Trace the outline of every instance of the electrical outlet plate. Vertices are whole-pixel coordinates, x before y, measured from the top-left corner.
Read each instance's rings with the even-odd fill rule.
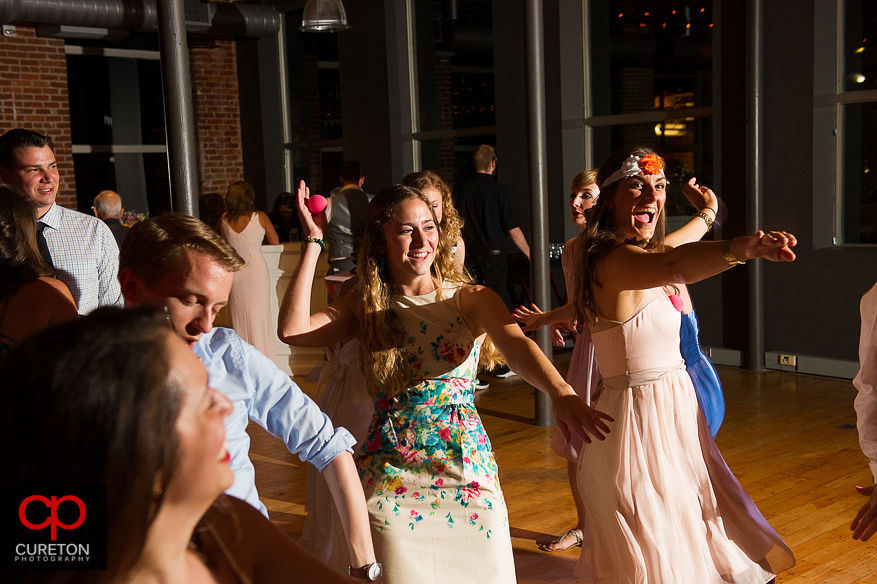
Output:
[[[778,365],[791,366],[797,366],[797,359],[795,355],[780,354],[778,360]]]

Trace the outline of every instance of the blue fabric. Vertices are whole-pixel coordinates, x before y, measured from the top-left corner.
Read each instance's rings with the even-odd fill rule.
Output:
[[[311,463],[320,471],[343,451],[351,452],[356,441],[346,429],[334,427],[331,421],[309,397],[272,361],[242,339],[232,329],[214,328],[211,332],[203,335],[193,347],[194,354],[199,357],[208,372],[210,385],[233,402],[234,410],[225,420],[226,438],[235,480],[227,493],[245,501],[261,511],[267,518],[267,509],[259,499],[255,484],[255,470],[248,456],[250,441],[246,428],[250,418],[274,436],[284,441],[289,451],[298,455],[302,461]]]
[[[715,368],[711,362],[701,350],[698,336],[699,332],[698,322],[693,309],[689,314],[682,314],[680,334],[680,350],[696,392],[697,398],[713,438],[717,435],[725,414],[725,402],[720,381]]]

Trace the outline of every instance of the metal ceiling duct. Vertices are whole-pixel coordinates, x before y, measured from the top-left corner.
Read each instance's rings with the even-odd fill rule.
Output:
[[[157,31],[157,14],[154,0],[0,0],[0,24],[55,25],[97,28]],[[275,36],[280,29],[280,16],[274,6],[233,3],[210,3],[215,10],[209,26],[195,26],[188,30],[214,35],[229,35],[258,38]],[[199,0],[185,0],[196,4]]]

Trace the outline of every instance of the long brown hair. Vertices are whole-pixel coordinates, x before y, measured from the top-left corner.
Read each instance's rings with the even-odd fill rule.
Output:
[[[255,196],[254,191],[251,185],[244,181],[238,181],[231,184],[228,189],[225,199],[226,207],[226,215],[228,220],[232,221],[238,217],[245,216],[249,217],[255,210]]]
[[[36,215],[36,208],[33,202],[19,191],[7,186],[0,186],[0,301],[8,295],[14,293],[23,285],[40,277],[53,276],[53,271],[40,254],[36,237],[37,224]]]
[[[597,310],[594,288],[601,287],[595,271],[597,263],[614,249],[625,244],[635,245],[648,250],[664,251],[665,211],[663,206],[658,216],[654,235],[651,240],[643,242],[627,239],[623,236],[614,222],[609,203],[613,200],[620,181],[616,181],[603,189],[602,185],[632,154],[641,158],[656,152],[648,148],[621,148],[609,156],[597,171],[596,184],[601,185],[601,192],[596,204],[586,211],[587,225],[577,241],[576,268],[575,272],[576,290],[575,306],[578,313],[592,323],[596,320]]]
[[[0,394],[0,433],[7,443],[16,443],[9,453],[5,483],[14,486],[43,485],[53,487],[93,485],[106,487],[108,551],[106,571],[34,571],[24,580],[28,582],[111,582],[121,580],[136,562],[146,542],[147,534],[164,500],[156,490],[171,481],[178,463],[179,441],[176,423],[183,402],[184,390],[171,372],[169,343],[173,335],[162,312],[153,308],[122,309],[106,306],[81,319],[46,329],[18,344],[0,364],[0,375],[5,388]]]
[[[402,393],[409,388],[408,360],[410,349],[403,348],[403,332],[395,311],[393,284],[384,265],[386,246],[383,225],[394,217],[402,203],[413,198],[420,200],[434,213],[428,200],[419,190],[402,185],[392,185],[380,191],[369,204],[360,246],[357,272],[360,282],[357,305],[360,322],[361,361],[369,393],[374,396],[380,391],[392,396]],[[440,227],[439,243],[431,273],[440,295],[444,281],[472,284],[471,279],[454,268],[450,238],[442,237]],[[500,358],[489,339],[485,342],[481,355],[482,363],[495,364]]]

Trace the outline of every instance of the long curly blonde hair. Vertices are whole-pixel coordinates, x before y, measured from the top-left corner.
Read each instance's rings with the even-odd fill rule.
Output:
[[[395,217],[401,204],[413,197],[423,202],[435,216],[429,201],[419,190],[401,185],[392,185],[380,191],[369,204],[360,246],[357,271],[360,284],[356,303],[359,322],[360,357],[368,391],[373,397],[380,391],[392,396],[404,393],[410,386],[409,357],[413,357],[413,350],[403,345],[403,330],[395,311],[395,291],[385,264],[386,242],[382,225]],[[441,298],[442,285],[445,281],[472,285],[471,277],[454,269],[452,248],[456,241],[442,235],[442,229],[439,225],[440,237],[435,259],[431,267],[431,273]],[[482,349],[481,363],[491,367],[502,360],[488,337]]]

